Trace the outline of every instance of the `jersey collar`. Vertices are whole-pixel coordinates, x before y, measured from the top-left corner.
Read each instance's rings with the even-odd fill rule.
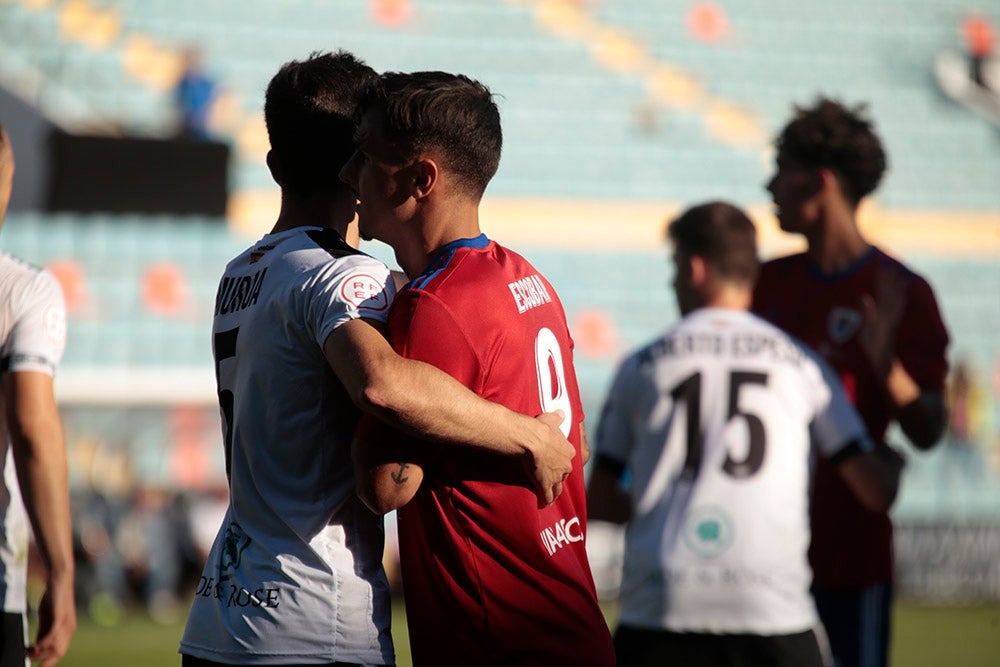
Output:
[[[475,237],[458,239],[447,244],[437,251],[435,258],[418,278],[411,280],[406,287],[422,288],[445,267],[446,267],[457,250],[464,248],[479,249],[487,247],[490,241],[484,233]]]
[[[489,244],[489,240],[484,233],[472,238],[458,239],[447,244],[440,249],[438,253],[438,257],[444,254],[463,247],[480,249],[485,247]]]

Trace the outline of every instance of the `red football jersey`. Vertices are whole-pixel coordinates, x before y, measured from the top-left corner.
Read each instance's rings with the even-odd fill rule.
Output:
[[[399,511],[398,522],[402,575],[414,665],[615,665],[611,636],[598,603],[585,547],[586,512],[580,438],[583,414],[572,358],[572,343],[562,306],[552,286],[522,257],[480,236],[448,244],[428,271],[399,293],[389,316],[390,336],[395,349],[404,356],[428,362],[450,374],[480,396],[531,416],[561,408],[567,416],[561,427],[578,451],[573,471],[556,502],[541,511],[520,460],[451,447],[424,463],[425,480],[413,500]],[[369,419],[362,428],[367,438],[406,438]]]
[[[882,271],[894,271],[906,278],[906,306],[896,334],[895,350],[905,369],[922,388],[943,390],[947,371],[946,350],[949,338],[929,282],[875,247],[852,266],[834,275],[824,275],[801,253],[764,263],[755,292],[753,310],[816,350],[835,368],[875,442],[884,442],[885,432],[893,416],[893,407],[882,382],[875,374],[858,338],[864,319],[863,297],[874,297]],[[815,585],[825,588],[859,587],[893,580],[892,524],[887,514],[869,511],[857,501],[832,465],[820,458],[816,468],[811,509],[813,534],[810,555]]]

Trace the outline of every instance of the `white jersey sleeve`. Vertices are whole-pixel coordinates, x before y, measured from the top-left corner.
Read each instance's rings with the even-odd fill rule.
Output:
[[[6,335],[2,347],[2,370],[13,372],[34,371],[53,375],[62,357],[66,341],[66,314],[63,294],[57,280],[46,271],[22,263],[22,278],[6,289],[5,319],[8,318]]]
[[[595,456],[605,458],[624,465],[628,462],[635,438],[636,425],[633,423],[636,412],[636,402],[640,400],[641,393],[636,390],[641,381],[638,355],[632,355],[623,362],[615,377],[603,407],[595,438],[594,452]]]
[[[317,271],[315,279],[312,283],[313,295],[307,308],[307,320],[315,332],[315,341],[322,346],[329,335],[336,327],[352,319],[363,318],[385,323],[388,317],[389,307],[395,295],[395,284],[387,267],[380,262],[364,255],[359,255],[324,265]]]

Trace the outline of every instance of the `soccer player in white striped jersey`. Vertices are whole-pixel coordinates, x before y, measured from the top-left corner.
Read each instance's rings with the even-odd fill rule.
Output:
[[[0,373],[2,380],[0,427],[0,461],[4,461],[0,489],[0,598],[3,614],[0,623],[0,667],[27,667],[30,657],[44,667],[52,667],[65,655],[76,627],[76,617],[67,456],[54,388],[54,375],[65,348],[66,332],[64,297],[58,283],[52,274],[0,251]],[[29,525],[46,568],[46,589],[39,608],[38,636],[34,646],[27,648],[26,596]],[[0,125],[0,221],[2,225],[11,194],[14,165],[13,151],[7,133]]]
[[[863,425],[828,366],[808,348],[748,311],[758,267],[754,224],[740,209],[720,201],[691,207],[667,227],[675,266],[674,290],[683,319],[661,337],[628,357],[619,371],[605,405],[595,441],[595,467],[587,489],[590,519],[627,522],[620,616],[614,638],[619,664],[634,666],[661,664],[811,666],[824,665],[823,641],[816,636],[818,618],[809,590],[811,575],[806,555],[810,540],[808,510],[811,446],[834,460],[848,485],[865,505],[884,511],[894,500],[903,461],[878,459]],[[621,486],[628,470],[627,490]]]
[[[375,76],[372,69],[343,51],[288,63],[269,82],[264,115],[272,145],[266,161],[282,191],[281,209],[273,230],[227,265],[218,290],[213,328],[213,346],[231,500],[204,569],[180,646],[184,666],[231,664],[388,665],[395,661],[389,625],[391,614],[388,585],[381,563],[384,536],[381,517],[370,512],[356,496],[350,445],[361,408],[424,438],[532,458],[528,468],[543,506],[560,493],[563,477],[571,470],[575,449],[561,436],[558,413],[532,419],[482,399],[434,367],[397,356],[381,332],[395,291],[388,268],[347,244],[358,200],[337,174],[355,148],[353,114],[359,90]]]

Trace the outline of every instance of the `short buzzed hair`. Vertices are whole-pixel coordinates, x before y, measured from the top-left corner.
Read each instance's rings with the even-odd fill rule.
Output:
[[[459,186],[469,195],[478,200],[497,171],[502,149],[502,132],[499,111],[488,86],[463,75],[436,71],[410,73],[392,72],[383,74],[375,85],[368,88],[359,105],[359,113],[373,112],[379,114],[383,135],[407,160],[425,151],[439,150],[445,167],[455,176]]]
[[[337,174],[354,152],[355,110],[360,91],[378,76],[372,68],[348,52],[339,51],[335,53],[312,52],[307,60],[286,62],[270,81],[265,95],[264,118],[272,150],[272,158],[280,168],[284,188],[302,195],[310,195],[325,188],[344,187]]]
[[[759,270],[755,226],[748,216],[738,207],[723,201],[713,201],[690,207],[667,226],[667,236],[677,250],[688,255],[703,257],[719,277],[725,280],[751,285],[755,284]]]

